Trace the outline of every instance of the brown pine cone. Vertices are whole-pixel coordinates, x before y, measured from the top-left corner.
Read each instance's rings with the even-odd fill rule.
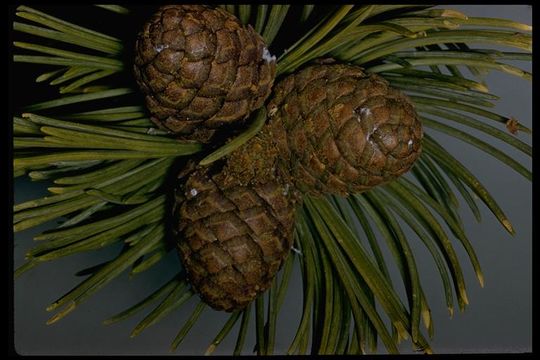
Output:
[[[190,174],[186,181],[180,179],[177,189],[174,214],[176,236],[179,253],[192,287],[206,303],[217,310],[233,311],[244,308],[259,294],[267,289],[286,258],[293,243],[293,234],[295,206],[298,198],[295,192],[277,178],[270,178],[266,182],[241,185],[222,171],[215,174],[208,168],[199,168]]]
[[[274,140],[277,144],[282,161],[290,170],[291,177],[299,190],[312,195],[337,194],[345,195],[364,191],[395,178],[408,171],[421,153],[422,127],[414,108],[409,99],[397,89],[391,88],[386,80],[375,74],[368,75],[358,66],[339,64],[326,65],[314,65],[288,76],[275,86],[273,98],[268,106],[268,112],[271,117],[270,126],[275,129]]]
[[[231,14],[221,9],[200,5],[167,5],[160,8],[144,26],[136,41],[136,54],[134,68],[135,77],[142,91],[146,96],[146,103],[153,121],[161,127],[178,134],[185,138],[208,142],[218,128],[238,123],[247,118],[252,111],[263,105],[271,90],[275,76],[275,57],[271,56],[263,40],[249,25],[245,27]]]
[[[193,287],[207,303],[216,309],[231,311],[241,309],[267,288],[286,257],[292,244],[295,205],[300,201],[296,189],[304,193],[314,195],[357,193],[397,177],[409,169],[421,152],[422,127],[410,102],[402,93],[390,87],[384,79],[376,75],[366,75],[360,67],[346,65],[315,65],[289,76],[276,86],[275,95],[268,107],[271,119],[257,135],[211,168],[199,168],[189,175],[186,182],[179,181],[175,214],[179,252]]]

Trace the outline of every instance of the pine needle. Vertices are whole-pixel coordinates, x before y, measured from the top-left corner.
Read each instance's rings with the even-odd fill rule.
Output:
[[[130,12],[130,10],[122,6],[118,5],[100,5],[96,4],[95,6],[102,8],[109,11],[117,13],[123,15],[128,15]]]
[[[85,28],[81,26],[62,20],[45,13],[23,5],[17,7],[18,15],[19,16],[31,19],[33,21],[41,23],[61,31],[74,34],[82,37],[87,36],[95,41],[107,41],[120,42],[121,40],[105,34]]]
[[[240,328],[235,346],[233,353],[234,357],[235,356],[241,355],[242,350],[245,340],[249,323],[252,305],[249,303],[243,312],[242,317]]]
[[[198,319],[202,312],[206,307],[206,306],[203,302],[199,302],[190,317],[186,322],[173,341],[171,345],[171,352],[175,351],[180,344],[184,339]]]
[[[238,320],[242,312],[240,311],[236,311],[231,314],[229,318],[221,330],[216,336],[207,349],[204,355],[210,355],[214,352],[217,347],[229,333],[234,326]]]
[[[240,135],[235,138],[200,161],[200,166],[207,166],[225,156],[231,153],[240,147],[253,137],[258,133],[265,123],[266,119],[266,109],[263,107],[259,109],[253,121],[248,128]]]
[[[268,8],[268,5],[267,5],[262,4],[257,6],[257,14],[255,24],[255,31],[260,34],[262,34],[263,28],[266,21]]]
[[[123,271],[137,258],[143,254],[159,240],[159,236],[152,236],[146,241],[142,242],[123,253],[88,279],[84,281],[71,291],[55,302],[48,307],[46,311],[52,311],[59,307],[67,305],[64,309],[48,320],[47,324],[51,324],[59,320],[75,309],[81,303],[87,299],[92,294],[98,290]]]
[[[278,33],[281,27],[289,9],[290,5],[272,5],[270,13],[268,16],[268,20],[264,29],[262,36],[265,40],[267,46],[270,46]]]
[[[138,336],[142,331],[158,322],[161,319],[171,312],[179,307],[190,299],[194,294],[187,288],[187,284],[183,279],[181,282],[177,283],[173,290],[169,293],[161,303],[140,322],[137,325],[132,331],[130,335],[131,338]]]
[[[123,320],[128,318],[134,315],[146,307],[166,293],[170,293],[181,281],[177,275],[176,275],[157,290],[144,299],[138,303],[127,309],[103,321],[104,325],[109,325]]]

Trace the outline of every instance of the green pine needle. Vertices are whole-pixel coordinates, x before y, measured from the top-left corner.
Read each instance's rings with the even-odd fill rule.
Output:
[[[202,166],[207,166],[225,156],[231,153],[240,147],[253,137],[258,133],[265,123],[266,119],[266,110],[263,106],[262,108],[258,110],[253,121],[250,125],[243,133],[226,144],[201,160],[199,164]]]
[[[173,341],[171,345],[171,352],[175,351],[180,344],[184,339],[198,319],[202,312],[206,307],[206,306],[203,302],[199,302],[195,308],[191,316],[186,322]]]
[[[221,330],[216,336],[207,349],[204,355],[210,355],[214,352],[217,347],[230,332],[238,320],[242,312],[240,311],[236,311],[231,314],[229,318]]]
[[[136,304],[129,308],[103,321],[103,324],[108,325],[113,324],[128,318],[134,315],[158,299],[165,294],[169,293],[180,284],[181,280],[176,276],[161,287],[157,290]]]
[[[102,8],[109,11],[124,15],[128,15],[130,12],[130,10],[122,6],[118,5],[114,5],[110,4],[106,5],[100,5],[96,4],[95,6]]]

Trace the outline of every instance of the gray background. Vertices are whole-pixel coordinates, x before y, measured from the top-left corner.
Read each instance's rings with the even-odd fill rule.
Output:
[[[467,283],[470,304],[464,313],[456,312],[451,320],[443,300],[442,287],[432,259],[416,239],[411,238],[426,294],[434,318],[435,336],[431,343],[436,353],[495,352],[527,352],[532,350],[532,187],[531,183],[501,163],[467,144],[430,131],[479,178],[496,198],[516,229],[514,238],[504,231],[484,205],[480,205],[484,220],[477,224],[466,205],[462,203],[462,213],[466,230],[476,250],[485,275],[485,288],[480,288],[464,252],[457,245]],[[154,268],[128,281],[128,275],[124,274],[83,304],[74,312],[56,324],[48,326],[44,323],[52,315],[44,310],[47,306],[82,280],[73,275],[76,271],[109,259],[119,251],[119,247],[78,255],[42,265],[16,280],[14,289],[15,349],[22,354],[168,354],[170,343],[192,310],[194,302],[189,303],[134,339],[129,338],[129,333],[144,314],[115,325],[103,326],[101,321],[139,301],[175,273],[179,263],[174,254]],[[502,97],[494,110],[500,114],[511,115],[527,126],[532,127],[532,86],[530,82],[501,73],[491,73],[486,79],[491,92]],[[279,321],[275,352],[282,354],[290,343],[299,320],[302,299],[300,273],[295,271]],[[175,354],[202,354],[227,318],[227,314],[206,310],[194,328]],[[502,17],[532,25],[532,10],[530,6],[460,6],[450,5],[444,7],[460,10],[471,16]],[[15,181],[15,204],[45,195],[47,184],[20,179]],[[15,235],[14,263],[16,267],[22,264],[24,254],[33,244],[32,237],[51,226],[47,224]],[[527,166],[531,166],[531,159],[502,143],[489,141]],[[237,326],[214,354],[230,354],[234,345]],[[252,324],[243,354],[249,354],[254,342],[254,328]],[[532,137],[519,133],[519,138],[530,144]],[[402,349],[405,353],[410,351],[409,342],[404,342]],[[531,71],[531,64],[519,63],[522,68]]]

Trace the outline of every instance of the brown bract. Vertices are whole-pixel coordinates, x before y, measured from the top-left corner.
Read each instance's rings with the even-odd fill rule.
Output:
[[[375,74],[368,75],[358,66],[339,64],[310,66],[285,78],[274,87],[274,95],[268,106],[272,127],[284,127],[283,135],[273,138],[280,151],[280,159],[289,168],[291,177],[299,190],[310,195],[336,194],[345,195],[361,192],[396,178],[410,169],[421,153],[422,127],[414,108],[409,99],[397,89],[391,88],[386,80]]]
[[[146,103],[154,122],[163,128],[178,134],[185,138],[208,142],[218,128],[235,124],[247,118],[252,111],[263,105],[271,90],[275,76],[275,58],[270,56],[264,40],[249,26],[243,27],[237,18],[222,9],[199,5],[168,5],[160,8],[144,26],[136,41],[136,52],[134,68],[135,77],[146,99]]]

